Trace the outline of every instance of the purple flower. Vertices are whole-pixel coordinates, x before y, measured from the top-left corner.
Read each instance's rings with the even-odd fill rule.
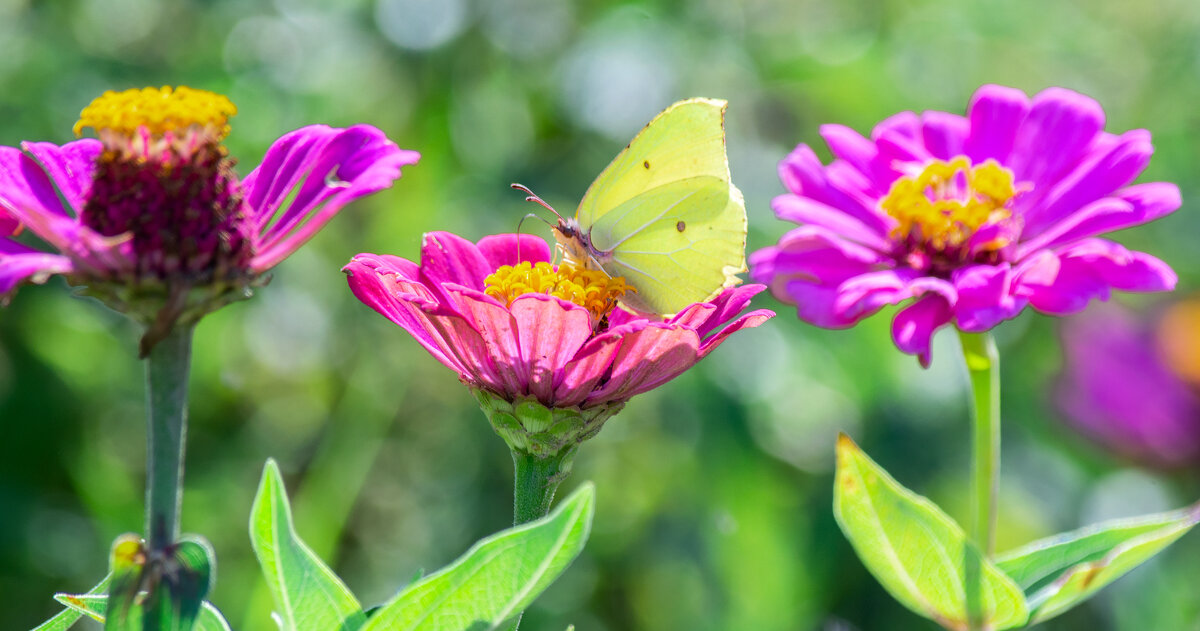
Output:
[[[931,333],[949,323],[966,332],[984,332],[1028,306],[1056,316],[1078,312],[1093,298],[1107,299],[1111,290],[1160,291],[1173,289],[1177,276],[1163,261],[1094,235],[1145,223],[1174,211],[1181,203],[1177,186],[1162,182],[1129,185],[1146,166],[1153,150],[1147,130],[1134,130],[1118,135],[1104,132],[1104,112],[1093,99],[1062,88],[1050,88],[1030,99],[1018,89],[986,85],[976,92],[965,116],[936,111],[896,114],[877,125],[868,139],[841,125],[825,125],[820,130],[835,159],[824,166],[810,147],[801,144],[779,165],[780,176],[789,192],[774,199],[773,207],[778,217],[801,224],[772,246],[752,254],[752,278],[768,284],[779,299],[797,305],[800,319],[828,328],[846,328],[890,304],[906,303],[895,316],[892,333],[898,347],[929,365]]]
[[[1116,305],[1096,310],[1063,325],[1064,369],[1056,390],[1056,401],[1072,426],[1107,448],[1126,457],[1154,466],[1173,467],[1200,463],[1200,391],[1196,388],[1200,377],[1200,356],[1196,351],[1200,341],[1200,302],[1190,301],[1173,304],[1155,327]]]
[[[270,147],[261,165],[240,182],[222,143],[236,109],[226,97],[199,90],[166,87],[106,93],[84,109],[74,131],[95,127],[100,140],[86,139],[60,145],[28,141],[19,148],[0,146],[0,297],[7,298],[21,282],[42,282],[55,273],[148,326],[142,353],[178,322],[191,322],[228,302],[246,297],[265,273],[309,239],[348,202],[390,186],[404,165],[414,164],[420,155],[400,149],[378,130],[365,124],[339,130],[316,124],[284,135]],[[56,250],[48,253],[11,238],[25,228]]]

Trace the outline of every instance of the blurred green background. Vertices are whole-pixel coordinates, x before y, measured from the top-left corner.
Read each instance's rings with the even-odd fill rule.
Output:
[[[213,0],[0,0],[0,145],[30,140],[68,141],[79,110],[105,89],[180,83],[227,93],[240,108],[227,143],[246,174],[276,137],[301,125],[371,123],[423,157],[392,189],[351,206],[305,248],[282,264],[258,296],[204,319],[196,339],[183,527],[209,537],[219,554],[215,600],[238,629],[274,629],[245,526],[263,460],[277,458],[293,491],[299,531],[368,605],[381,602],[420,570],[441,567],[483,536],[511,523],[511,461],[464,388],[402,331],[353,299],[338,268],[360,250],[416,257],[422,232],[447,229],[472,238],[514,230],[530,206],[508,184],[523,183],[568,213],[591,180],[651,116],[679,97],[729,98],[728,145],[734,179],[747,195],[751,251],[769,244],[791,226],[773,219],[768,202],[781,191],[774,165],[799,141],[819,146],[818,124],[838,121],[861,131],[902,108],[961,111],[978,85],[996,81],[1033,92],[1055,84],[1087,92],[1106,106],[1109,130],[1149,127],[1159,150],[1144,178],[1179,182],[1186,205],[1177,215],[1118,236],[1176,266],[1184,293],[1196,288],[1196,166],[1200,159],[1200,5],[1193,0],[955,1],[778,0],[617,3],[550,0]],[[817,331],[765,295],[755,303],[780,310],[774,322],[737,336],[696,369],[631,403],[580,455],[568,487],[591,478],[599,490],[595,529],[584,556],[535,605],[522,628],[583,631],[755,629],[934,629],[887,597],[858,562],[831,519],[831,457],[835,431],[846,430],[901,481],[963,517],[968,433],[965,380],[953,335],[940,335],[929,371],[890,345],[887,314],[848,331]],[[0,629],[28,629],[56,611],[53,591],[84,591],[103,575],[112,538],[140,528],[144,458],[142,383],[131,326],[55,282],[23,289],[0,315]],[[1047,393],[1061,365],[1055,320],[1029,313],[997,329],[1003,357],[1004,459],[1000,549],[1100,519],[1177,507],[1200,497],[1199,468],[1163,474],[1122,462],[1063,427]],[[1200,629],[1200,535],[1192,533],[1163,556],[1044,629]]]

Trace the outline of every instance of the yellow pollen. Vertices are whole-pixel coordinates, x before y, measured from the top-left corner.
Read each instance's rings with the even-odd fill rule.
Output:
[[[1005,206],[1016,193],[1012,173],[991,159],[973,167],[968,158],[960,156],[948,162],[936,160],[928,164],[919,175],[900,178],[892,186],[886,197],[881,202],[881,209],[899,221],[891,236],[901,239],[911,236],[940,250],[962,246],[983,224],[1007,219],[1012,214]],[[995,243],[986,249],[998,249],[1006,243]]]
[[[485,278],[485,293],[510,305],[517,296],[532,293],[539,293],[557,297],[584,307],[598,320],[614,308],[618,297],[635,289],[627,285],[623,277],[610,277],[602,271],[578,268],[565,263],[557,267],[543,261],[533,265],[526,261],[514,266],[503,266]]]
[[[192,89],[185,86],[175,88],[165,86],[161,88],[130,89],[121,92],[107,91],[82,110],[79,121],[74,125],[74,133],[79,137],[84,128],[91,127],[98,131],[107,130],[130,136],[143,127],[151,134],[159,136],[171,131],[185,130],[193,125],[211,130],[219,141],[229,133],[228,119],[237,113],[237,109],[226,96],[207,91]]]

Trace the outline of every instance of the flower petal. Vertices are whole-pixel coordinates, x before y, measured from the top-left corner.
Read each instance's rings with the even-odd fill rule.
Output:
[[[492,272],[502,266],[513,266],[521,262],[529,262],[535,264],[539,262],[551,262],[551,256],[550,247],[544,239],[531,234],[502,234],[483,237],[477,245]]]
[[[1164,262],[1145,253],[1130,251],[1115,242],[1099,239],[1087,239],[1052,254],[1057,260],[1057,271],[1042,253],[1037,267],[1022,271],[1015,293],[1028,297],[1030,304],[1040,311],[1056,315],[1065,315],[1083,310],[1091,299],[1107,300],[1111,289],[1136,292],[1166,291],[1173,289],[1178,277]]]
[[[985,85],[975,92],[968,108],[968,118],[970,122],[970,130],[964,144],[964,151],[974,164],[993,158],[1004,165],[1012,151],[1018,130],[1031,108],[1028,97],[1021,90],[995,85]]]
[[[888,230],[888,222],[884,215],[874,209],[873,205],[847,192],[847,185],[853,190],[853,182],[849,181],[847,174],[839,178],[837,183],[831,182],[830,175],[810,147],[801,144],[779,163],[779,175],[786,188],[795,194],[810,198],[828,206],[838,209],[877,231],[882,232]],[[853,170],[847,163],[843,163],[848,169]],[[859,173],[859,178],[865,178],[864,174]]]
[[[952,280],[957,294],[957,300],[953,301],[956,324],[961,330],[971,332],[982,332],[990,329],[1000,322],[1015,317],[1027,305],[1027,299],[1013,295],[1013,271],[1008,263],[997,265],[976,265],[954,271]]]
[[[848,320],[857,321],[873,314],[886,305],[899,303],[927,292],[933,292],[941,294],[952,303],[957,299],[955,287],[943,279],[923,275],[913,269],[901,269],[897,270],[883,270],[859,275],[847,280],[838,286],[838,296],[833,305],[837,315]]]
[[[749,303],[754,296],[766,289],[765,285],[752,284],[727,288],[710,302],[691,304],[680,312],[668,322],[695,330],[700,338],[705,338],[716,329],[738,315]]]
[[[59,146],[49,142],[27,142],[22,145],[42,166],[67,201],[75,216],[79,215],[90,191],[97,158],[102,154],[103,148],[99,140],[92,139],[82,139]]]
[[[807,197],[791,194],[776,196],[772,201],[772,208],[778,218],[804,225],[813,225],[825,228],[841,236],[874,249],[884,251],[890,247],[890,243],[886,236],[878,230],[864,223],[860,220],[840,210]]]
[[[1105,116],[1102,108],[1094,99],[1064,88],[1049,88],[1036,95],[1033,100],[1032,108],[1017,133],[1016,148],[1008,164],[1019,182],[1031,182],[1036,186],[1050,184],[1079,161],[1104,126]]]
[[[248,175],[243,184],[246,202],[259,233],[252,267],[259,272],[270,269],[309,239],[346,204],[360,197],[389,187],[400,175],[400,167],[417,163],[419,156],[416,152],[401,150],[376,128],[365,125],[336,129],[314,124],[286,134],[269,149],[262,164]]]
[[[470,241],[449,232],[429,232],[423,236],[421,255],[421,270],[423,279],[433,288],[446,283],[451,283],[478,290],[484,289],[483,279],[495,270],[489,263],[478,247]]]
[[[0,301],[23,281],[42,283],[51,275],[74,272],[74,266],[70,258],[60,255],[47,253],[32,249],[7,239],[0,238]]]
[[[621,346],[622,338],[620,334],[607,333],[591,338],[564,367],[559,381],[556,385],[555,394],[555,404],[566,407],[582,405],[598,383],[608,374],[614,357]],[[624,326],[621,330],[626,330],[632,327],[645,326],[648,322],[642,319],[639,324]]]
[[[601,387],[589,395],[584,405],[613,401],[623,401],[637,394],[654,388],[674,378],[695,364],[699,358],[699,339],[693,330],[664,323],[634,323],[643,325],[633,332],[619,332],[622,336],[621,344],[611,364],[611,376]]]
[[[922,140],[929,153],[935,158],[948,161],[955,157],[964,153],[964,143],[970,128],[968,120],[964,116],[937,111],[927,111],[921,114],[922,128]]]
[[[934,332],[951,321],[953,315],[949,304],[941,294],[928,294],[897,313],[892,325],[892,334],[897,347],[903,352],[916,355],[923,367],[928,367],[931,361],[931,339]]]
[[[835,157],[844,160],[863,173],[871,173],[871,165],[878,153],[878,149],[875,144],[854,130],[843,125],[833,124],[826,124],[819,127],[819,132]]]
[[[488,359],[491,370],[499,379],[500,391],[512,395],[528,394],[529,390],[529,372],[524,363],[518,336],[518,325],[511,312],[494,299],[481,291],[454,285],[446,285],[442,289],[454,299],[454,307],[474,332],[481,337],[484,347],[473,352],[476,357]]]
[[[518,344],[522,367],[526,373],[523,378],[528,385],[529,392],[541,401],[554,402],[556,388],[563,375],[563,369],[592,335],[591,317],[587,309],[547,295],[534,293],[517,297],[508,308],[517,326]]]

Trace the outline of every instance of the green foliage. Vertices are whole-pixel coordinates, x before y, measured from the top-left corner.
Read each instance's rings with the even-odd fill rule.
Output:
[[[589,483],[581,486],[546,517],[502,532],[480,541],[452,565],[406,588],[372,616],[362,631],[449,631],[458,630],[483,631],[497,628],[507,620],[517,615],[557,578],[581,552],[589,534],[594,510],[594,487]]]
[[[212,569],[215,564],[215,556],[210,544],[201,537],[187,536],[166,549],[167,556],[160,556],[146,549],[141,537],[134,534],[125,534],[117,538],[113,545],[110,559],[111,583],[105,603],[112,602],[114,606],[104,622],[106,631],[141,631],[148,628],[157,631],[189,631],[193,628],[213,581]]]
[[[997,565],[1024,589],[1031,609],[1031,623],[1039,623],[1067,611],[1090,597],[1099,590],[1158,553],[1190,530],[1200,521],[1200,504],[1191,508],[1133,519],[1112,521],[1037,541],[1006,554],[997,560]]]
[[[251,541],[260,562],[265,579],[274,597],[282,631],[351,631],[360,627],[366,618],[358,601],[340,579],[297,537],[292,520],[291,511],[277,464],[272,460],[267,461],[249,521]]]
[[[32,631],[65,631],[80,617],[86,615],[102,623],[106,621],[108,596],[100,592],[109,580],[107,576],[97,587],[85,594],[77,595],[61,593],[55,595],[55,599],[65,605],[68,609]],[[231,631],[230,626],[217,608],[206,600],[201,606],[191,631]],[[58,622],[68,620],[62,614],[69,614],[73,616],[69,622]]]
[[[976,546],[967,540],[964,531],[933,503],[901,486],[884,470],[866,456],[853,441],[843,434],[837,443],[837,472],[835,476],[834,511],[839,525],[868,569],[893,597],[915,612],[933,620],[947,629],[968,629],[968,620],[977,616],[990,629],[1005,629],[1024,625],[1028,618],[1028,610],[1020,588],[984,556]]]

